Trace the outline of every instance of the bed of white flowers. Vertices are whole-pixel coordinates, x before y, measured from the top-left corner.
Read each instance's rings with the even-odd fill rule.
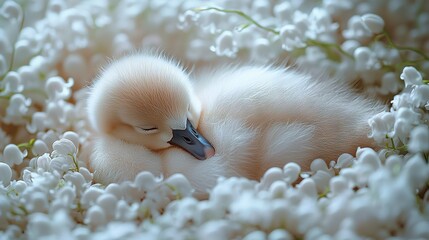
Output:
[[[0,0],[0,239],[327,239],[429,239],[429,2],[425,0],[342,1],[338,0],[305,1],[248,0],[222,1],[115,0],[109,1],[46,0]],[[328,166],[320,159],[313,160],[310,172],[302,172],[296,163],[268,170],[260,182],[241,178],[219,179],[208,200],[199,201],[192,197],[192,187],[184,176],[177,174],[165,179],[146,172],[140,173],[134,181],[104,186],[92,183],[92,174],[85,166],[88,154],[85,149],[91,136],[85,117],[85,90],[76,91],[89,83],[106,59],[119,56],[134,49],[160,47],[188,64],[201,65],[224,61],[266,63],[290,61],[309,70],[321,70],[357,86],[360,91],[386,100],[390,109],[367,119],[372,131],[367,134],[381,145],[380,151],[367,148],[357,149],[355,155],[343,154]]]

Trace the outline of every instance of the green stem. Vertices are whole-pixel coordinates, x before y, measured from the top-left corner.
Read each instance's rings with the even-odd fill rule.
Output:
[[[68,157],[69,155],[72,159],[73,163],[75,167],[76,168],[70,170],[74,171],[78,172],[79,170],[79,166],[77,161],[74,155],[72,154],[68,154]]]
[[[17,145],[19,149],[20,148],[23,148],[27,150],[27,151],[31,151],[32,148],[36,140],[34,139],[29,139],[31,140],[27,143],[22,143]]]
[[[280,33],[280,32],[271,28],[267,27],[264,26],[258,23],[258,22],[248,15],[241,11],[237,10],[223,9],[215,7],[208,7],[206,8],[198,8],[194,9],[195,11],[200,12],[204,11],[213,10],[225,13],[231,13],[236,14],[242,17],[259,28],[263,29],[264,30],[276,34],[274,35],[279,35]]]
[[[15,41],[14,45],[13,43],[12,53],[10,61],[10,65],[8,70],[0,77],[0,81],[2,81],[9,71],[10,72],[13,68],[14,61],[15,55],[15,47],[18,37],[19,39],[19,34],[20,34],[23,28],[24,24],[25,15],[23,14],[21,21],[17,38]]]
[[[388,33],[384,30],[380,35],[376,36],[375,40],[379,40],[383,38],[386,38],[387,43],[389,46],[398,50],[405,51],[410,51],[414,52],[419,55],[423,57],[425,60],[429,60],[429,56],[427,55],[417,48],[413,47],[405,46],[399,46],[394,43]]]
[[[338,45],[334,43],[323,42],[321,41],[310,39],[308,40],[307,41],[307,45],[312,46],[319,46],[327,48],[334,48],[340,52],[344,55],[352,59],[354,59],[354,57],[352,55],[345,51]]]

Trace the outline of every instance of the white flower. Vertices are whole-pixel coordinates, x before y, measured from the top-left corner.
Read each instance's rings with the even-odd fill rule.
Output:
[[[156,181],[155,177],[151,172],[143,171],[142,170],[135,178],[134,183],[140,191],[148,191],[154,189],[157,184]]]
[[[54,101],[68,99],[70,96],[71,92],[71,88],[75,82],[71,79],[69,79],[67,83],[65,82],[63,78],[59,77],[51,77],[46,81],[45,86],[45,90],[48,95],[50,101]]]
[[[417,107],[422,107],[429,103],[429,85],[417,85],[419,86],[415,86],[410,95],[411,100],[414,106]]]
[[[121,199],[121,200],[118,201],[116,206],[115,219],[116,219],[120,221],[129,221],[135,219],[137,216],[138,209],[140,208],[138,203],[135,203],[130,206],[126,201]]]
[[[347,179],[342,176],[337,176],[335,177],[334,177],[329,181],[330,191],[333,196],[336,196],[341,194],[348,189],[348,184]]]
[[[8,186],[12,177],[12,171],[9,165],[5,163],[1,162],[0,163],[0,181],[3,185],[4,186]]]
[[[0,129],[0,149],[4,149],[5,146],[10,143],[10,136],[8,136],[6,132],[1,128]]]
[[[24,86],[22,83],[20,76],[17,72],[11,71],[7,73],[7,74],[1,82],[1,87],[4,89],[2,95],[4,94],[13,93],[18,93],[23,91],[24,90]]]
[[[412,130],[410,134],[410,140],[408,144],[408,150],[413,153],[422,152],[429,152],[429,127],[426,125],[419,125]]]
[[[4,2],[0,10],[1,15],[7,19],[7,20],[12,21],[18,24],[23,16],[23,13],[21,7],[16,2],[10,1],[6,1],[8,2]]]
[[[246,235],[243,239],[244,240],[257,240],[266,239],[266,234],[264,232],[260,231],[254,231]]]
[[[381,80],[381,87],[379,91],[381,94],[386,95],[392,93],[397,93],[398,91],[401,87],[400,82],[396,76],[395,73],[391,72],[389,72],[384,74]]]
[[[282,169],[277,167],[272,167],[265,172],[261,180],[259,185],[258,186],[258,190],[267,189],[271,186],[271,184],[277,181],[283,180],[285,176]]]
[[[263,63],[272,58],[274,54],[273,54],[270,41],[267,39],[263,38],[259,38],[253,41],[253,46],[251,47],[251,51],[252,59],[254,59],[254,61]]]
[[[353,16],[348,20],[347,27],[342,33],[345,39],[352,39],[360,41],[364,41],[370,38],[373,34],[370,29],[366,26],[364,24],[360,16],[354,15],[356,16]]]
[[[165,184],[169,184],[168,185],[173,187],[174,189],[174,193],[180,195],[178,196],[184,197],[191,196],[192,192],[194,191],[190,183],[187,178],[183,175],[179,173],[177,173],[170,176],[170,177],[165,180]]]
[[[104,213],[108,219],[112,219],[115,215],[117,206],[118,199],[113,195],[109,193],[105,193],[103,194],[97,198],[96,204],[101,207],[104,211]]]
[[[183,13],[184,14],[179,15],[179,22],[178,27],[183,30],[189,30],[193,25],[194,27],[195,23],[199,18],[199,14],[192,10],[188,10]]]
[[[47,145],[42,140],[38,139],[34,142],[33,148],[32,146],[32,151],[33,155],[38,156],[42,155],[42,154],[50,152],[49,151],[49,149]]]
[[[106,215],[101,207],[97,205],[94,205],[90,207],[86,213],[85,220],[84,218],[84,223],[89,225],[93,227],[97,227],[105,224],[107,220],[106,217]]]
[[[103,190],[92,186],[87,189],[86,189],[81,198],[81,203],[84,207],[88,207],[94,204],[98,198],[98,197],[102,195],[104,191]]]
[[[342,153],[338,158],[336,163],[335,168],[345,168],[350,167],[353,163],[353,159],[354,159],[352,155],[347,153]]]
[[[297,185],[297,189],[298,189],[300,193],[304,194],[304,195],[314,199],[317,199],[318,193],[317,195],[317,190],[316,185],[313,179],[309,178],[305,178]]]
[[[47,119],[46,114],[45,112],[36,112],[32,115],[32,119],[31,124],[27,124],[26,129],[31,133],[35,133],[39,131],[44,131],[46,128],[46,123]]]
[[[284,229],[276,229],[270,233],[268,237],[268,240],[291,240],[295,238],[288,232]]]
[[[10,166],[16,165],[20,165],[23,161],[23,160],[27,155],[27,150],[24,150],[22,153],[21,151],[17,145],[13,144],[9,144],[4,148],[3,153],[3,157],[2,162],[4,162],[8,164]]]
[[[291,21],[292,19],[293,13],[295,10],[290,2],[281,2],[281,3],[274,6],[274,14],[277,19],[279,19],[280,23],[283,24],[284,24]]]
[[[414,67],[410,67],[410,66],[408,67],[404,67],[404,68],[400,76],[401,79],[404,80],[406,86],[413,85],[419,85],[423,84],[421,75]]]
[[[371,32],[376,34],[382,32],[384,27],[384,21],[380,16],[373,14],[366,14],[361,17],[363,22],[364,26],[368,28]]]
[[[369,124],[371,128],[371,132],[369,135],[370,138],[374,138],[374,140],[378,143],[382,143],[387,139],[385,139],[387,134],[391,132],[395,123],[395,114],[391,112],[381,112],[368,120],[368,124]]]
[[[285,177],[285,180],[290,183],[292,183],[296,181],[298,179],[301,169],[300,165],[294,162],[290,162],[285,165],[283,169]]]
[[[236,41],[234,39],[232,32],[228,31],[225,31],[217,37],[215,42],[215,46],[211,49],[219,56],[235,57],[236,54],[238,50]]]
[[[381,66],[375,54],[372,50],[367,47],[358,47],[354,52],[353,54],[356,61],[356,69],[359,71],[365,71],[373,69],[379,69]]]
[[[68,139],[64,138],[61,139],[56,141],[52,145],[55,152],[55,154],[65,155],[66,156],[70,154],[75,154],[77,150],[77,149],[73,142]]]
[[[381,163],[380,159],[378,155],[373,149],[369,148],[359,148],[357,151],[356,155],[357,159],[357,164],[361,164],[366,166],[374,170],[380,167],[381,167]]]
[[[30,106],[32,102],[30,98],[26,98],[24,95],[20,94],[15,94],[10,98],[9,105],[6,110],[6,117],[4,117],[4,122],[6,123],[10,123],[18,125],[19,124],[25,122],[24,116],[28,114],[28,111]]]
[[[301,48],[306,46],[304,33],[294,25],[290,24],[286,24],[288,25],[283,26],[280,31],[280,38],[282,42],[282,48],[286,50],[287,51],[291,51],[297,48]]]

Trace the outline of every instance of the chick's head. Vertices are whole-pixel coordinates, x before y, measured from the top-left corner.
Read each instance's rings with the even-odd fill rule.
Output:
[[[114,62],[103,71],[94,85],[88,104],[88,114],[93,127],[101,133],[109,135],[129,143],[141,145],[151,150],[158,151],[175,145],[183,148],[198,158],[205,159],[209,155],[214,155],[214,148],[199,140],[205,140],[195,129],[197,128],[201,112],[201,104],[194,94],[188,75],[174,62],[155,56],[134,55]],[[195,149],[200,151],[201,158],[194,154]]]

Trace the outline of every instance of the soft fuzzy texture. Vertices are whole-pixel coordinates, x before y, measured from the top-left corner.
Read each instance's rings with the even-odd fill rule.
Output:
[[[75,1],[71,0],[19,1],[4,0],[0,4],[0,239],[308,239],[429,239],[429,193],[427,189],[429,177],[429,56],[429,4],[425,1],[334,1],[215,1]],[[194,186],[183,175],[177,174],[164,178],[143,171],[130,181],[105,186],[93,183],[93,174],[85,167],[91,136],[84,108],[87,93],[82,88],[90,83],[108,58],[117,58],[142,47],[163,49],[195,72],[210,65],[246,62],[284,67],[285,59],[311,74],[323,73],[348,85],[354,85],[362,95],[372,95],[390,102],[390,109],[368,117],[369,136],[379,144],[380,149],[358,148],[355,155],[343,154],[328,164],[319,158],[311,162],[309,171],[304,171],[295,163],[267,170],[259,181],[242,178],[219,178],[205,201],[198,201],[192,195]]]

